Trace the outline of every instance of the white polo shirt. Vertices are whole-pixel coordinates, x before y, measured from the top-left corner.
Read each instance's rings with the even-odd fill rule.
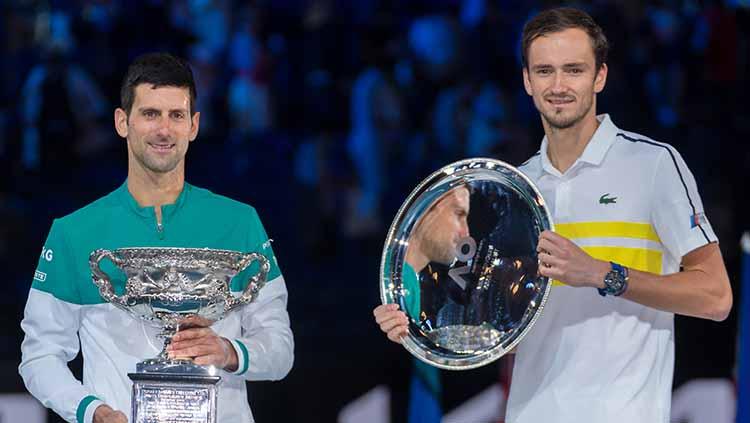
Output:
[[[507,411],[507,421],[512,423],[569,422],[615,423],[669,422],[674,358],[673,314],[647,307],[619,297],[601,297],[596,289],[571,287],[555,280],[546,305],[534,327],[518,346]],[[537,184],[552,213],[557,232],[573,241],[594,257],[619,263],[627,267],[659,274],[679,272],[681,257],[698,247],[718,240],[705,216],[694,178],[677,151],[670,146],[617,128],[606,114],[597,117],[600,125],[580,158],[563,175],[552,166],[547,155],[548,139],[543,139],[540,152],[519,168]]]

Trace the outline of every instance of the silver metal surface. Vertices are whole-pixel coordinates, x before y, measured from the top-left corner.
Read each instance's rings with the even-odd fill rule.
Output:
[[[168,378],[151,377],[147,374],[129,375],[134,379],[132,395],[132,422],[137,423],[217,423],[217,409],[216,398],[218,377]]]
[[[162,329],[161,337],[166,340],[161,355],[138,365],[163,365],[169,368],[174,361],[167,357],[166,349],[182,321],[188,317],[195,316],[214,322],[221,319],[229,312],[251,302],[265,283],[271,266],[268,259],[260,253],[244,253],[226,250],[187,248],[124,248],[113,250],[98,249],[91,253],[89,259],[93,282],[97,285],[103,299],[141,319]],[[103,259],[107,259],[127,275],[124,295],[117,295],[114,291],[110,276],[100,268]],[[230,283],[233,277],[255,262],[259,261],[259,271],[250,278],[243,292],[237,297],[230,292]]]
[[[531,329],[543,308],[552,282],[538,274],[539,263],[536,250],[539,234],[546,229],[553,229],[553,223],[542,196],[532,182],[513,166],[495,159],[475,158],[452,163],[432,174],[416,187],[400,208],[387,235],[381,262],[380,289],[382,303],[397,303],[409,318],[409,333],[403,340],[404,347],[420,360],[437,367],[454,370],[470,369],[490,363],[510,351]]]
[[[133,380],[132,405],[133,421],[137,423],[217,423],[216,385],[220,380],[215,367],[195,365],[190,359],[175,359],[168,356],[167,347],[185,319],[195,316],[212,323],[222,318],[228,313],[253,301],[266,281],[270,266],[268,259],[261,254],[209,249],[179,248],[123,248],[110,251],[102,249],[91,252],[89,260],[93,281],[98,287],[102,298],[133,315],[162,329],[160,336],[166,340],[159,356],[137,363],[135,372],[127,375]],[[230,292],[231,279],[256,261],[259,262],[258,272],[250,278],[243,292],[236,296]],[[121,296],[115,293],[111,278],[101,267],[104,258],[110,261],[126,275],[125,292]]]

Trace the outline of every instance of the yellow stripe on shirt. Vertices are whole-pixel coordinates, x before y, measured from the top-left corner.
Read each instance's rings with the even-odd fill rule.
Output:
[[[632,238],[652,241],[660,243],[660,239],[651,224],[647,223],[624,222],[612,221],[605,221],[601,222],[588,222],[566,223],[559,223],[555,224],[555,232],[569,239],[594,238]]]

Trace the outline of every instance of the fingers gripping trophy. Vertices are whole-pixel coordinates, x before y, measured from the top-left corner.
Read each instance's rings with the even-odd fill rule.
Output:
[[[99,249],[91,253],[89,261],[93,281],[98,287],[102,298],[128,313],[161,329],[159,336],[164,339],[164,346],[160,353],[137,364],[135,373],[127,374],[133,382],[132,399],[132,414],[134,423],[216,423],[216,388],[221,379],[215,367],[195,364],[190,358],[170,358],[167,351],[173,337],[182,326],[196,320],[211,324],[221,319],[231,312],[253,301],[266,281],[270,266],[269,260],[262,254],[211,249],[185,248],[122,248],[114,250]],[[101,265],[106,258],[126,275],[125,291],[121,296],[115,293],[110,276],[102,270]],[[232,278],[251,266],[255,261],[259,264],[257,273],[251,276],[243,292],[236,296],[229,291]]]

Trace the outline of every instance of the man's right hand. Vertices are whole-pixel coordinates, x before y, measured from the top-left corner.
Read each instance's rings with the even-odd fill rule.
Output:
[[[101,404],[103,405],[98,406],[94,413],[93,419],[93,423],[127,423],[128,420],[125,414],[120,411],[113,410],[111,407],[105,404]]]
[[[408,331],[408,319],[405,313],[399,309],[398,304],[384,304],[375,308],[373,312],[377,323],[382,331],[386,333],[388,338],[392,341],[397,343],[401,343],[401,338],[407,335]]]

